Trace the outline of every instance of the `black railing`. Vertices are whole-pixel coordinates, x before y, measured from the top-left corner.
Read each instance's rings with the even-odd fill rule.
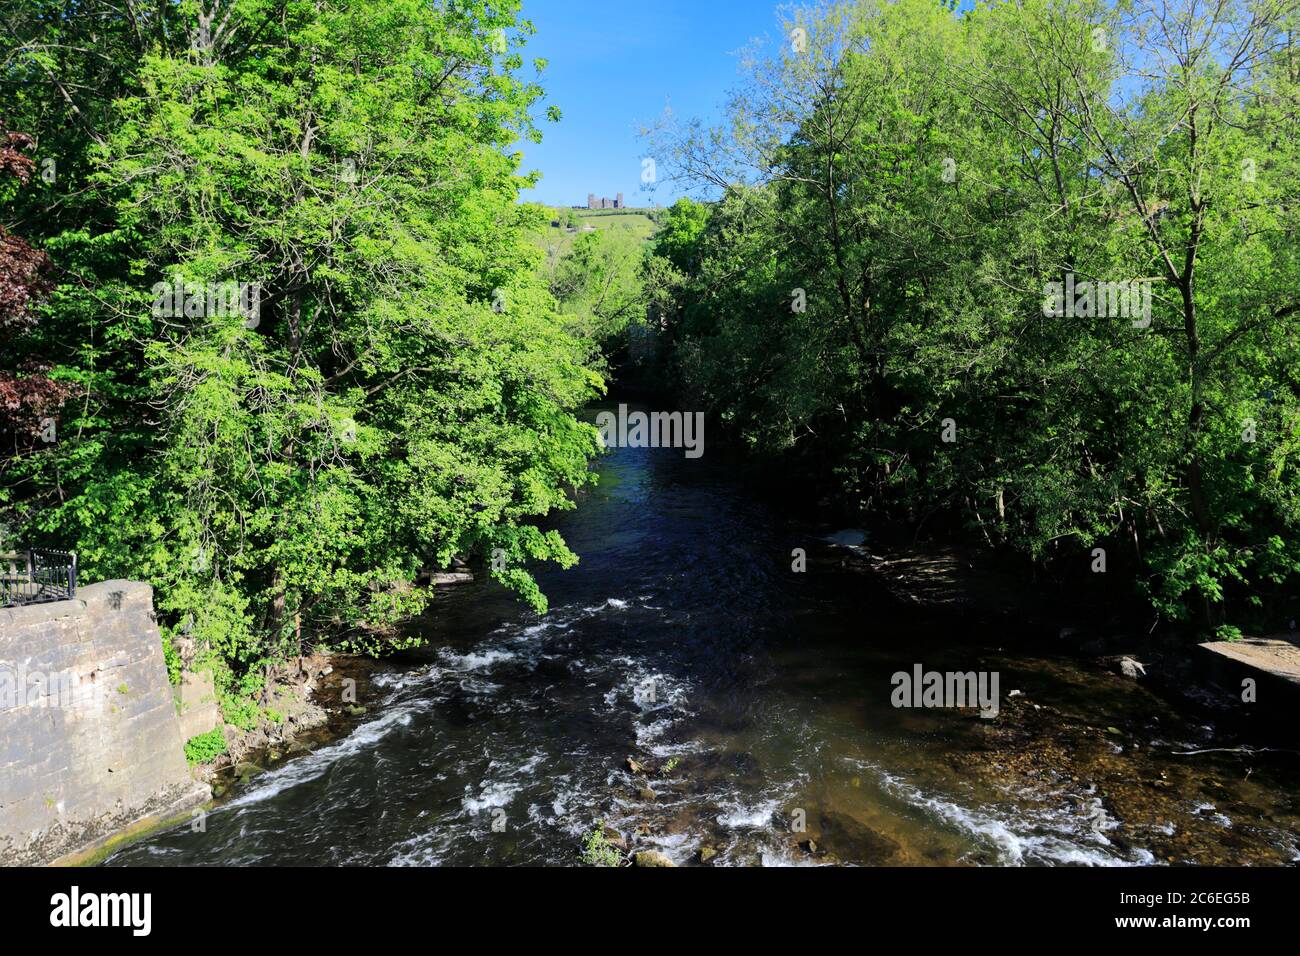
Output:
[[[77,561],[75,553],[47,550],[30,550],[17,553],[0,553],[0,607],[6,607],[52,602],[75,598],[77,585]]]

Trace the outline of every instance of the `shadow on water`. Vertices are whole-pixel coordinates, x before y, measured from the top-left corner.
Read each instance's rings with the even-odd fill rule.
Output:
[[[682,864],[712,853],[711,863],[1002,864],[1291,863],[1298,858],[1300,763],[1293,752],[1181,754],[1240,743],[1201,714],[1191,717],[1149,689],[1084,662],[1017,645],[994,626],[904,609],[842,560],[845,554],[742,488],[729,469],[673,450],[619,449],[602,461],[600,484],[554,522],[582,561],[575,569],[538,575],[553,610],[539,619],[490,582],[448,591],[415,626],[429,644],[377,666],[367,718],[346,736],[255,778],[208,815],[205,833],[179,827],[122,850],[110,864],[570,864],[598,818],[639,847],[658,850]],[[1002,711],[992,720],[968,710],[895,709],[890,675],[919,663],[929,670],[998,671]],[[794,547],[808,549],[807,573],[790,570]]]

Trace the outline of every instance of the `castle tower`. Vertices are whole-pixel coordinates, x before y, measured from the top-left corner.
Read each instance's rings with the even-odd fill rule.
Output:
[[[614,208],[619,209],[625,208],[624,203],[624,195],[622,192],[618,192],[616,197],[615,204]]]
[[[595,193],[588,193],[587,209],[596,209],[597,207]]]

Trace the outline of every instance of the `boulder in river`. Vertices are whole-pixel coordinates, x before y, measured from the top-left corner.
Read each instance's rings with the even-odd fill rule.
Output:
[[[1145,665],[1130,655],[1118,655],[1116,656],[1101,658],[1105,665],[1113,671],[1127,678],[1135,680],[1146,675]]]
[[[1130,657],[1123,657],[1119,663],[1123,676],[1136,680],[1139,676],[1145,676],[1145,669],[1142,663]]]
[[[472,573],[467,571],[457,571],[455,572],[438,572],[431,574],[429,579],[432,586],[437,587],[453,585],[472,582],[474,578]]]
[[[634,857],[636,867],[676,867],[676,864],[659,851],[649,850],[637,851]]]

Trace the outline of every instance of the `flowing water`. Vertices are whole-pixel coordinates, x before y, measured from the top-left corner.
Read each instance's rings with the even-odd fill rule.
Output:
[[[602,461],[600,483],[555,523],[582,561],[575,569],[540,574],[552,611],[538,619],[491,583],[452,588],[416,626],[429,644],[361,674],[360,699],[368,711],[339,737],[231,789],[208,816],[204,833],[183,825],[129,846],[107,862],[120,865],[187,864],[573,864],[598,819],[639,849],[655,849],[684,865],[706,846],[717,864],[1288,864],[1300,858],[1300,757],[1288,750],[1242,751],[1251,731],[1227,728],[1234,708],[1209,689],[1174,697],[1051,647],[1040,635],[1028,642],[973,617],[928,614],[897,604],[840,548],[743,487],[732,468],[670,450],[619,449]],[[918,664],[939,671],[997,671],[1002,711],[990,720],[971,710],[894,708],[890,675]],[[792,573],[792,548],[808,550],[807,572]]]

